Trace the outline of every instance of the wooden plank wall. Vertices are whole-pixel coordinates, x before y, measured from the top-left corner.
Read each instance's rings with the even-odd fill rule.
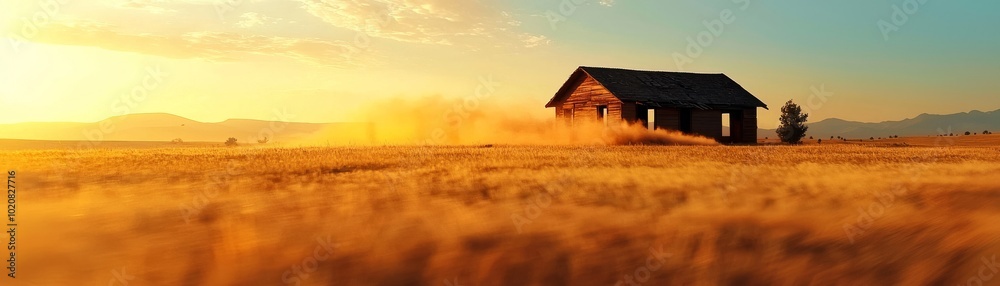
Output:
[[[700,110],[696,109],[691,111],[692,121],[692,132],[701,135],[718,140],[722,139],[722,110]]]
[[[757,109],[755,108],[743,109],[743,137],[740,141],[743,143],[750,143],[752,144],[757,142],[757,133],[758,129],[757,120]]]
[[[570,124],[572,120],[572,114],[571,110],[566,110],[562,108],[564,107],[556,107],[555,109],[557,122],[559,122],[563,124]]]
[[[609,125],[617,125],[622,121],[623,107],[623,103],[619,100],[609,91],[592,78],[587,76],[579,80],[571,95],[564,100],[561,104],[561,108],[570,108],[575,109],[575,120],[597,120],[598,116],[597,111],[597,106],[608,106],[608,121]]]
[[[621,115],[621,119],[625,121],[630,123],[634,123],[638,120],[637,118],[638,106],[633,102],[627,102],[622,104]]]
[[[678,109],[674,108],[656,108],[653,120],[655,125],[657,129],[665,129],[679,131],[680,129],[680,113]]]

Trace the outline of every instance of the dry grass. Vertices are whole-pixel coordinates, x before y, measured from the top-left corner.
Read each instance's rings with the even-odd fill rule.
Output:
[[[1000,254],[1000,181],[1000,148],[896,148],[843,145],[816,146],[562,147],[383,147],[268,149],[234,148],[135,149],[72,151],[1,151],[0,163],[17,167],[21,186],[19,285],[108,285],[123,273],[130,285],[308,285],[612,285],[648,265],[651,277],[643,285],[744,285],[861,284],[956,285],[976,276],[985,259]],[[661,261],[650,258],[650,247],[670,254]],[[336,244],[329,256],[317,238]]]
[[[806,145],[814,145],[818,144],[827,145],[837,145],[841,144],[852,145],[879,146],[891,146],[889,147],[904,146],[933,147],[937,146],[966,147],[994,147],[1000,145],[1000,134],[985,135],[979,134],[968,136],[962,135],[947,137],[941,137],[934,135],[893,138],[877,138],[873,140],[869,138],[851,138],[846,141],[834,138],[835,139],[817,137],[813,139],[803,139],[802,143]],[[772,135],[766,139],[759,139],[758,142],[762,144],[780,144],[780,140]],[[822,138],[822,143],[817,140]]]

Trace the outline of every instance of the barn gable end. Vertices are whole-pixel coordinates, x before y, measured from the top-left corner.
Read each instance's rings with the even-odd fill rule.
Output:
[[[562,94],[555,96],[562,99],[555,102],[550,107],[555,107],[557,117],[562,118],[567,122],[571,122],[575,120],[598,120],[599,116],[598,108],[603,107],[607,109],[608,124],[617,124],[623,119],[622,112],[623,104],[619,99],[595,79],[585,73],[575,74],[560,91]]]

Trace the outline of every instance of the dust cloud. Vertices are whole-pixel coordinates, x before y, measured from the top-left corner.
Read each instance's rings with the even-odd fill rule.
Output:
[[[675,131],[659,130],[651,131],[640,125],[623,123],[607,127],[602,123],[578,120],[570,126],[551,117],[543,118],[524,111],[538,107],[526,104],[481,104],[471,105],[460,100],[451,100],[438,96],[432,96],[416,99],[396,98],[374,102],[366,108],[359,109],[353,117],[354,121],[366,123],[336,124],[292,143],[298,145],[470,145],[493,144],[522,145],[719,145],[714,139],[683,134]]]

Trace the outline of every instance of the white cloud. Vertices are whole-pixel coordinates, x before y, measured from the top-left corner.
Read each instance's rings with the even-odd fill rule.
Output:
[[[364,64],[358,61],[365,60],[356,55],[358,48],[345,42],[295,38],[277,37],[206,31],[185,33],[180,35],[155,35],[144,33],[121,33],[115,27],[97,23],[53,23],[46,26],[45,33],[40,33],[33,41],[53,44],[97,47],[109,50],[138,53],[181,59],[202,59],[212,61],[235,61],[243,59],[249,54],[283,57],[318,65],[340,67],[349,67]]]
[[[277,23],[280,19],[263,15],[256,13],[252,12],[248,12],[241,15],[239,21],[235,24],[239,27],[246,28],[250,28],[267,24],[272,24]]]
[[[527,36],[523,37],[523,39],[524,44],[525,42],[525,47],[530,48],[534,47],[547,45],[551,43],[551,39],[550,41],[546,36]]]
[[[140,10],[151,13],[156,14],[161,14],[177,12],[176,10],[164,8],[159,5],[169,2],[165,0],[115,0],[110,2],[111,6],[120,8],[129,9]]]
[[[331,25],[364,33],[370,36],[408,42],[428,44],[480,46],[493,46],[497,44],[519,46],[536,46],[548,42],[538,40],[536,35],[515,31],[520,24],[512,15],[489,4],[498,0],[463,1],[449,0],[296,0],[302,3],[306,10]]]

